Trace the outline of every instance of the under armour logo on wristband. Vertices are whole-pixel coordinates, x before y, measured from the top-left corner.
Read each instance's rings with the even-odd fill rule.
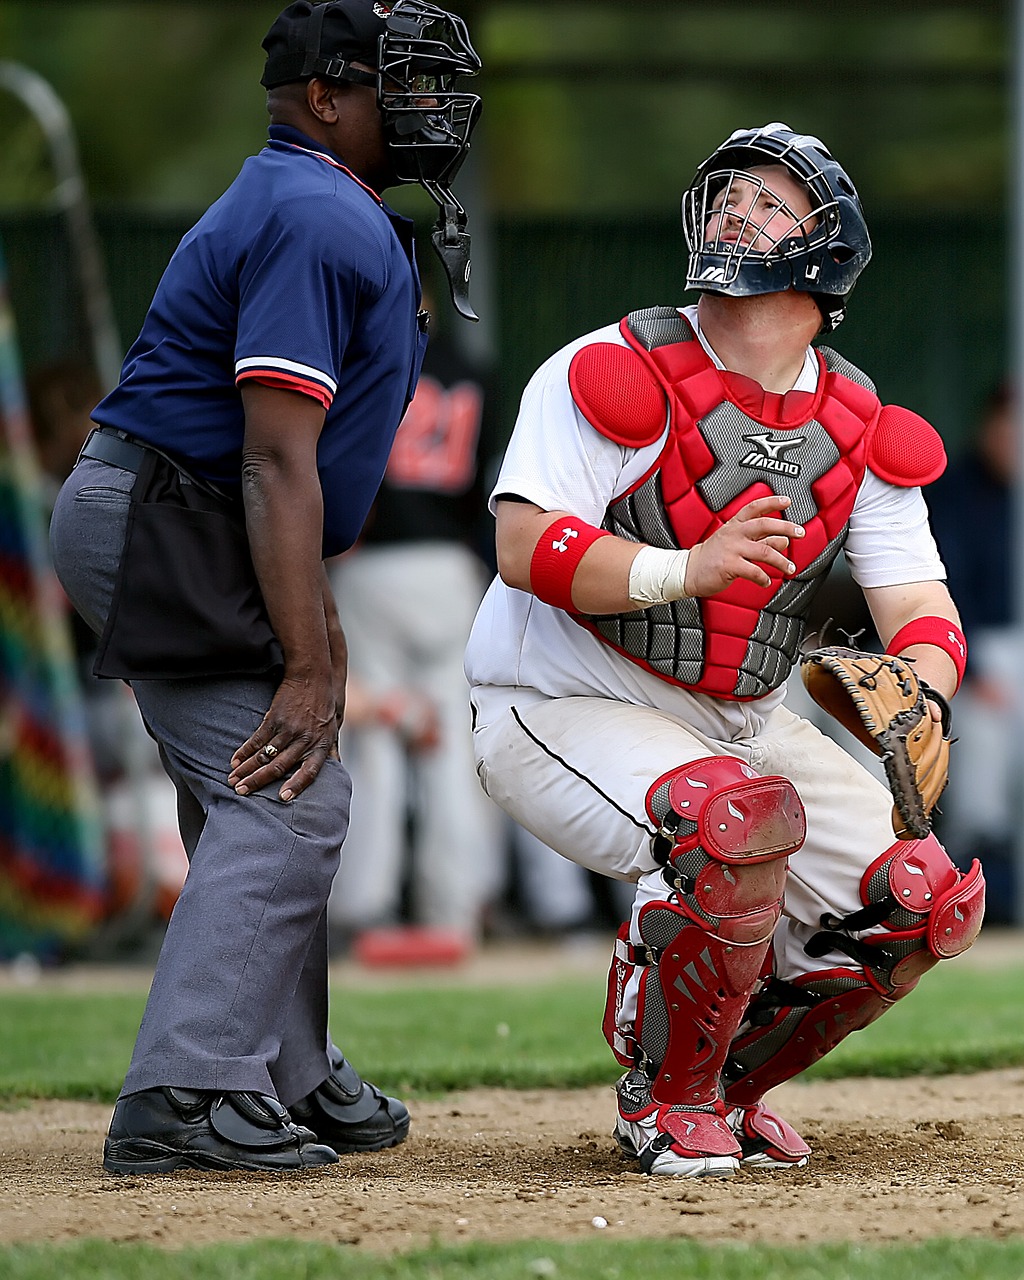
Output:
[[[563,517],[550,524],[538,540],[531,560],[530,575],[531,589],[538,598],[548,604],[572,612],[572,581],[581,560],[595,540],[611,535],[572,517]],[[555,538],[556,531],[561,537]]]

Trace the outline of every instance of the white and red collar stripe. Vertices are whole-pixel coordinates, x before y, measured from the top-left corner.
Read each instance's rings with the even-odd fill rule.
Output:
[[[294,150],[311,156],[322,161],[343,172],[372,197],[378,205],[384,205],[381,197],[346,166],[329,154],[294,143],[282,140],[279,144]]]

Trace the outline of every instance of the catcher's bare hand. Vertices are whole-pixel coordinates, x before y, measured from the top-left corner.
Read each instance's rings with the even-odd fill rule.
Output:
[[[738,579],[748,580],[762,587],[770,587],[772,580],[768,567],[784,577],[795,573],[795,566],[788,556],[789,540],[804,537],[804,527],[778,517],[775,513],[785,511],[792,499],[783,495],[771,495],[756,499],[746,505],[707,539],[690,550],[685,579],[687,595],[705,597],[715,595]]]
[[[246,795],[284,779],[279,792],[280,799],[287,802],[305,790],[315,779],[326,759],[337,752],[338,729],[336,697],[332,679],[312,680],[291,679],[285,676],[259,728],[232,756],[228,781],[238,794]]]

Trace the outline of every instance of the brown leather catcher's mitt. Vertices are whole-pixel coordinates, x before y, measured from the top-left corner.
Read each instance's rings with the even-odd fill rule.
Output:
[[[894,800],[893,827],[898,839],[924,838],[930,833],[932,812],[948,780],[950,713],[947,701],[917,677],[909,663],[897,657],[840,646],[824,646],[807,652],[801,659],[801,674],[811,697],[851,733],[881,757]],[[925,696],[942,708],[942,724],[932,719]]]

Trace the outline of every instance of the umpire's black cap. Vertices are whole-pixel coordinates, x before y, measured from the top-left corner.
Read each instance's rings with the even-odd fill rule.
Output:
[[[295,0],[275,20],[261,45],[268,54],[260,84],[269,89],[284,84],[320,76],[330,77],[331,64],[337,60],[356,60],[377,68],[379,40],[386,30],[386,20],[392,6],[379,0],[331,0],[327,3],[311,3],[307,0]]]

